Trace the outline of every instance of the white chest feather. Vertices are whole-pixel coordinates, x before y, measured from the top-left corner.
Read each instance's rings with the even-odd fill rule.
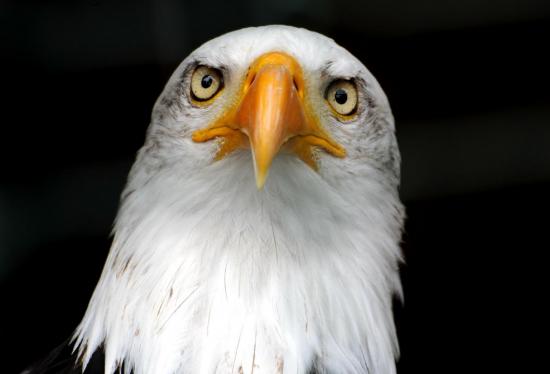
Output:
[[[283,155],[275,159],[267,185],[261,192],[256,189],[249,153],[239,153],[214,164],[198,173],[179,173],[172,168],[141,186],[126,198],[117,220],[113,245],[100,281],[75,337],[85,360],[102,342],[106,351],[106,372],[112,372],[122,362],[137,373],[284,373],[306,373],[314,367],[320,372],[341,373],[389,373],[394,373],[397,347],[391,309],[391,294],[400,290],[397,271],[400,209],[397,197],[376,182],[376,170],[367,185],[357,186],[364,192],[347,196],[326,183],[317,174],[296,158]]]

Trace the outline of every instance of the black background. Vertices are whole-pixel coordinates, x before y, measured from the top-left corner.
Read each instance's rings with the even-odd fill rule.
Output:
[[[362,60],[380,82],[389,97],[395,115],[402,154],[402,197],[409,211],[403,246],[407,263],[402,269],[406,303],[395,310],[402,351],[399,373],[535,372],[534,363],[541,357],[543,309],[542,302],[547,296],[547,267],[550,170],[550,59],[547,53],[550,43],[550,3],[544,0],[502,1],[375,0],[354,3],[347,0],[242,2],[207,1],[38,1],[1,1],[0,6],[2,93],[0,165],[0,335],[4,345],[1,372],[17,372],[69,337],[84,313],[110,246],[109,235],[121,190],[134,156],[143,141],[153,103],[180,60],[209,38],[244,26],[280,23],[306,27],[330,36]]]

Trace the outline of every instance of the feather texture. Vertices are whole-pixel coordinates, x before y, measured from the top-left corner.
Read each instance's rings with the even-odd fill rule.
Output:
[[[394,373],[398,348],[392,314],[392,295],[401,293],[398,271],[400,237],[404,211],[398,197],[399,157],[390,108],[377,82],[356,59],[329,39],[306,30],[277,26],[233,32],[205,44],[184,61],[171,78],[156,105],[146,141],[132,169],[115,224],[113,244],[104,269],[86,313],[75,334],[75,345],[85,365],[101,344],[105,350],[105,373],[113,373],[123,362],[126,372],[149,373],[305,373],[315,370],[321,373]],[[338,124],[328,114],[322,95],[310,94],[325,126],[349,151],[344,160],[318,152],[319,171],[315,171],[291,154],[279,154],[273,163],[265,189],[256,189],[250,151],[236,151],[220,161],[213,161],[219,142],[193,143],[189,133],[208,124],[227,104],[248,64],[257,56],[269,50],[283,50],[296,57],[307,74],[311,92],[321,92],[331,77],[353,77],[362,85],[360,98],[365,108],[354,123]],[[185,94],[188,67],[196,61],[228,70],[225,91],[210,109],[191,108]]]

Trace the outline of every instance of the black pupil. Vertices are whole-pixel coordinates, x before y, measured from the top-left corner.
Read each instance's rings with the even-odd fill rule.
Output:
[[[201,82],[201,86],[206,89],[210,87],[212,84],[214,79],[213,78],[211,75],[206,75],[202,78]]]
[[[335,101],[339,104],[343,104],[346,103],[348,96],[345,90],[341,89],[337,89],[334,96]]]

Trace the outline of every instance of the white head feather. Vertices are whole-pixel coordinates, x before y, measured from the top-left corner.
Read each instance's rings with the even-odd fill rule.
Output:
[[[84,318],[75,333],[76,345],[85,364],[102,344],[106,354],[105,371],[110,374],[121,364],[137,373],[280,373],[307,373],[311,370],[333,373],[394,373],[398,348],[392,314],[392,295],[401,292],[398,272],[399,246],[404,211],[398,197],[400,158],[394,133],[393,119],[387,99],[374,77],[358,60],[327,37],[305,30],[280,25],[239,30],[211,40],[192,53],[175,71],[155,105],[146,141],[131,171],[116,221],[112,248]],[[219,144],[215,141],[196,143],[191,140],[192,132],[208,125],[231,100],[239,81],[256,58],[269,51],[282,51],[294,57],[303,68],[309,95],[325,130],[345,148],[348,156],[340,159],[319,151],[317,172],[293,155],[281,154],[274,160],[264,190],[256,189],[250,151],[236,151],[218,162],[213,159]],[[199,108],[189,105],[189,69],[199,63],[223,69],[226,88],[211,106]],[[330,114],[323,93],[334,78],[354,78],[358,85],[360,110],[354,121],[342,124]]]

